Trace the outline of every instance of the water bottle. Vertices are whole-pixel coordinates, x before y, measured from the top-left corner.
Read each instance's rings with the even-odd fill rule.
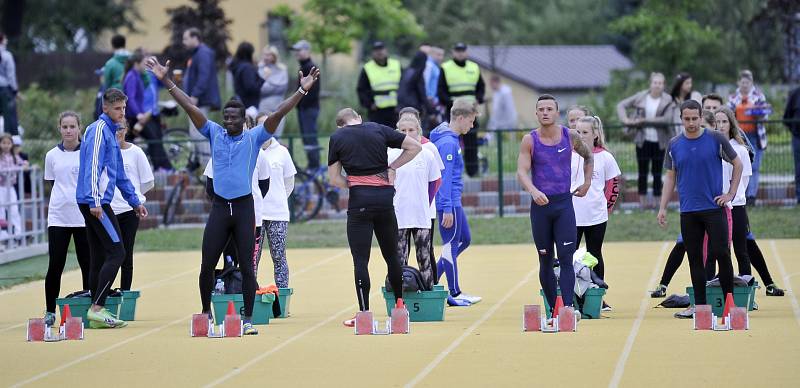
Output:
[[[225,288],[224,281],[221,279],[217,279],[214,291],[214,294],[221,295],[225,294]]]

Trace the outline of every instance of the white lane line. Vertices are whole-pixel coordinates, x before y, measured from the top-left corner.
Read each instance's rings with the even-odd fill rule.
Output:
[[[91,359],[139,339],[145,337],[162,330],[170,326],[181,323],[186,323],[192,316],[188,315],[152,329],[114,344],[98,351],[91,353],[59,366],[12,385],[12,387],[20,387],[34,382],[71,367],[84,361]]]
[[[774,256],[784,280],[787,293],[789,295],[793,310],[798,325],[800,325],[800,306],[792,289],[790,278],[792,276],[788,276],[782,259],[776,246],[775,240],[771,240],[770,245],[773,252]],[[794,274],[793,276],[798,274]]]
[[[429,364],[404,387],[412,387],[416,385],[435,369],[440,363],[483,323],[493,315],[505,302],[509,298],[526,283],[530,280],[536,270],[534,269],[529,272],[518,284],[511,289],[476,321],[468,328],[444,350]]]
[[[358,304],[352,304],[341,310],[330,317],[303,331],[293,336],[282,342],[267,352],[264,353],[237,367],[221,377],[204,386],[205,387],[212,387],[220,385],[232,378],[240,374],[246,369],[252,366],[289,345],[332,321],[337,319],[344,314],[351,312],[351,313],[358,308]],[[375,291],[369,295],[370,300],[379,292]]]
[[[618,387],[624,372],[625,366],[628,359],[647,309],[649,303],[650,297],[646,294],[641,301],[639,310],[623,349],[616,366],[614,374],[608,386],[612,388]],[[648,287],[654,283],[661,267],[662,261],[669,245],[667,242],[664,242],[661,249],[655,266],[647,283]]]
[[[312,265],[290,274],[290,276],[297,276],[304,273],[326,264],[348,253],[348,250],[344,250],[340,252],[323,260]]]

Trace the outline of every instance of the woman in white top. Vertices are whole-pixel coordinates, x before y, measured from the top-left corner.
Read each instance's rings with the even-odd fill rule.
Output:
[[[266,156],[267,163],[270,169],[270,176],[275,177],[271,181],[269,190],[263,200],[261,232],[261,241],[267,240],[274,268],[274,280],[277,287],[282,288],[289,288],[289,272],[286,254],[286,239],[290,215],[288,199],[294,187],[294,177],[297,172],[290,154],[286,148],[278,142],[276,138],[272,138],[263,145],[262,151]]]
[[[82,289],[90,290],[90,255],[84,219],[78,208],[76,200],[76,190],[80,160],[80,119],[77,113],[71,111],[61,112],[59,119],[59,129],[62,141],[45,155],[44,180],[52,182],[48,207],[48,246],[49,262],[45,282],[46,309],[45,318],[46,324],[53,326],[55,319],[56,299],[60,293],[61,277],[65,266],[70,239],[74,241],[76,254],[82,277]]]
[[[432,289],[435,279],[433,269],[432,259],[429,248],[432,243],[430,223],[431,215],[430,206],[437,189],[436,183],[441,177],[441,172],[435,160],[435,156],[426,147],[410,161],[396,170],[394,205],[398,228],[398,248],[402,264],[407,266],[410,247],[410,240],[413,236],[416,249],[417,263],[425,285]],[[409,116],[404,116],[397,122],[397,130],[419,141],[421,137],[420,122],[416,118]],[[389,149],[388,162],[393,162],[400,155],[402,150],[396,149]]]
[[[419,139],[423,148],[431,152],[434,156],[434,161],[439,171],[443,171],[445,167],[440,154],[436,145],[424,136],[420,136]],[[430,206],[430,210],[431,220],[429,246],[428,248],[430,257],[436,257],[434,253],[434,246],[433,241],[435,237],[436,223],[436,211],[435,198],[432,199]],[[399,111],[399,119],[401,120],[407,115],[414,118],[421,123],[420,112],[416,109],[412,107],[405,107]],[[432,269],[434,282],[438,279],[437,266],[433,265]],[[434,189],[434,195],[441,185],[441,178],[436,181]]]
[[[584,117],[592,115],[587,107],[579,105],[574,105],[569,107],[567,111],[568,127],[571,129],[576,129],[578,120]]]
[[[254,252],[250,252],[240,256],[247,257],[251,257],[255,273],[257,274],[260,257],[262,241],[260,238],[261,234],[261,215],[263,203],[263,197],[269,188],[270,182],[270,171],[268,167],[265,154],[263,150],[259,150],[251,185],[251,193],[253,197],[254,205],[254,212],[255,216],[253,221],[255,238]],[[213,159],[209,159],[203,174],[207,177],[206,190],[210,197],[213,195]],[[230,241],[224,250],[223,255],[231,258],[234,263],[239,264],[239,254],[236,250],[234,242]]]
[[[586,250],[598,259],[598,263],[593,269],[599,277],[604,278],[604,262],[602,254],[602,247],[609,215],[612,211],[618,197],[620,169],[613,155],[605,149],[605,142],[601,119],[596,116],[578,118],[576,128],[585,143],[593,146],[594,168],[590,188],[584,197],[573,197],[573,204],[576,218],[577,232],[577,244],[580,244],[583,235],[586,236]],[[572,190],[576,189],[583,181],[583,158],[573,151],[572,158]],[[604,302],[604,311],[610,311],[610,307]]]
[[[139,225],[139,219],[134,209],[129,206],[117,187],[110,205],[118,221],[125,250],[125,257],[120,270],[121,275],[120,288],[124,290],[131,290],[133,271],[133,253],[135,240]],[[140,201],[143,205],[146,200],[144,194],[154,187],[154,176],[146,155],[141,148],[124,140],[128,129],[120,127],[115,134],[120,148],[126,175],[131,182]]]

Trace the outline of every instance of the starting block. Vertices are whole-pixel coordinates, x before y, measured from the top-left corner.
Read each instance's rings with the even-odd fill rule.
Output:
[[[391,316],[389,320],[391,327],[391,334],[408,334],[410,331],[410,317],[409,313],[404,304],[402,298],[398,300],[396,307],[392,309]]]
[[[405,306],[399,305],[392,310],[392,316],[384,322],[379,321],[374,319],[372,311],[363,311],[356,314],[355,320],[354,331],[355,335],[378,335],[401,334],[406,334],[410,333],[410,316]]]
[[[221,338],[226,337],[242,337],[243,333],[243,323],[240,315],[235,314],[233,301],[229,301],[228,310],[223,323],[216,326],[211,318],[206,313],[196,314],[193,315],[190,325],[190,337],[196,337]]]
[[[710,305],[695,305],[695,313],[693,318],[695,330],[711,330],[718,331],[741,330],[749,330],[749,318],[746,307],[737,307],[734,302],[732,295],[729,293],[726,297],[726,301],[721,324],[719,318],[714,314]]]
[[[56,342],[64,340],[84,340],[84,324],[81,317],[72,317],[70,311],[69,305],[65,304],[60,324],[56,333],[53,333],[53,327],[45,324],[44,318],[37,318],[29,319],[27,329],[27,341],[32,342]]]
[[[541,310],[539,305],[525,305],[523,311],[523,332],[536,331],[541,331],[543,319],[541,314]]]
[[[573,307],[567,307],[563,306],[559,307],[558,313],[553,315],[555,316],[549,319],[545,316],[541,314],[541,307],[538,305],[525,305],[523,311],[523,332],[538,331],[551,333],[572,331],[573,332],[577,331],[577,314]]]

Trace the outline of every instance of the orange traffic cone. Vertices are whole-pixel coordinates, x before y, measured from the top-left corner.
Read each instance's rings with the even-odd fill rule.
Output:
[[[229,301],[228,304],[226,316],[235,315],[235,310],[234,303],[233,301]]]
[[[72,317],[70,308],[69,304],[65,304],[61,315],[60,326],[64,325],[67,319]]]
[[[561,296],[557,296],[556,301],[552,315],[552,318],[557,318],[561,307],[564,307],[563,301]]]
[[[733,293],[727,293],[723,312],[723,324],[725,323],[730,312],[732,308],[736,307],[732,294]]]
[[[396,308],[405,308],[404,302],[402,298],[398,298],[397,302],[396,303]]]

